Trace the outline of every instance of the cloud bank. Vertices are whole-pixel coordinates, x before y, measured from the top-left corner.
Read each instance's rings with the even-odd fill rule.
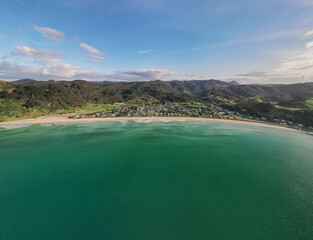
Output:
[[[89,71],[81,67],[70,64],[58,62],[54,62],[51,64],[47,64],[47,62],[41,62],[42,66],[36,68],[17,64],[6,60],[3,60],[0,64],[0,79],[10,80],[14,80],[24,78],[31,78],[39,80],[47,80],[51,79],[60,80],[69,80],[82,79],[94,81],[141,81],[164,80],[169,80],[168,77],[172,77],[180,74],[168,70],[156,69],[144,69],[121,72],[117,72],[110,74],[94,72]],[[30,57],[37,54],[37,50],[36,53],[31,53]],[[29,54],[27,50],[24,54]],[[41,52],[39,55],[41,56]]]
[[[50,50],[40,49],[33,49],[27,46],[16,46],[16,51],[14,54],[23,56],[32,57],[36,60],[37,63],[44,65],[55,65],[56,63],[60,62],[60,59],[64,58],[63,54],[60,52],[54,52]]]
[[[282,60],[280,64],[277,68],[270,71],[258,72],[260,71],[250,72],[241,74],[237,74],[234,79],[237,81],[244,83],[286,83],[305,82],[309,82],[313,81],[313,41],[305,43],[305,48],[299,53],[293,57]],[[304,38],[313,38],[313,30],[308,32],[303,35]]]
[[[140,70],[126,71],[122,73],[124,74],[138,76],[139,78],[153,80],[158,80],[168,78],[166,77],[181,75],[178,73],[169,71],[169,70],[151,69],[138,69]]]
[[[306,32],[303,36],[303,38],[307,38],[308,37],[313,36],[313,30]]]

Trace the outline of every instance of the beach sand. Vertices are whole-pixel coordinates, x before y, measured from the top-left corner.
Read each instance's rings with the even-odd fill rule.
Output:
[[[132,120],[177,120],[195,121],[218,122],[230,123],[241,124],[259,126],[265,127],[276,128],[294,131],[298,131],[298,130],[290,128],[270,124],[253,122],[236,120],[220,119],[207,118],[187,117],[123,117],[101,118],[89,118],[75,119],[62,116],[42,116],[44,117],[39,117],[31,119],[27,119],[5,122],[0,122],[0,126],[13,125],[36,124],[42,124],[65,123],[74,123],[97,122],[111,121]]]

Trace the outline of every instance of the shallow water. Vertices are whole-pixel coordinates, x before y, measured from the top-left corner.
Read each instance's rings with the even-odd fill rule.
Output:
[[[92,239],[159,240],[240,239],[313,239],[313,137],[304,134],[278,129],[256,126],[208,122],[117,121],[79,124],[60,124],[29,126],[21,126],[12,129],[0,128],[0,240]]]

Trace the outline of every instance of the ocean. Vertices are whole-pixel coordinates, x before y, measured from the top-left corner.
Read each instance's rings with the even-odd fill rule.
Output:
[[[230,123],[186,121],[114,121],[92,123],[19,126],[0,128],[0,240],[118,240],[202,240],[217,239],[292,240],[313,239],[313,137],[306,134],[279,129]]]

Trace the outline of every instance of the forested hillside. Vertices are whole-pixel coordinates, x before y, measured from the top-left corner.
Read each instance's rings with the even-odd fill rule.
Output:
[[[10,82],[0,81],[0,120],[4,121],[14,119],[30,117],[41,115],[75,111],[88,106],[96,106],[100,104],[109,104],[125,102],[147,101],[152,102],[190,102],[195,101],[209,103],[238,111],[247,111],[253,115],[257,114],[260,109],[264,108],[262,114],[271,117],[281,114],[283,116],[287,114],[295,118],[299,118],[305,123],[310,124],[311,119],[306,119],[312,116],[313,83],[309,83],[285,85],[240,85],[235,82],[225,82],[217,80],[173,81],[127,82],[90,82],[81,80],[69,81],[37,81],[30,79],[23,79],[18,81]],[[304,117],[307,121],[303,121]]]

